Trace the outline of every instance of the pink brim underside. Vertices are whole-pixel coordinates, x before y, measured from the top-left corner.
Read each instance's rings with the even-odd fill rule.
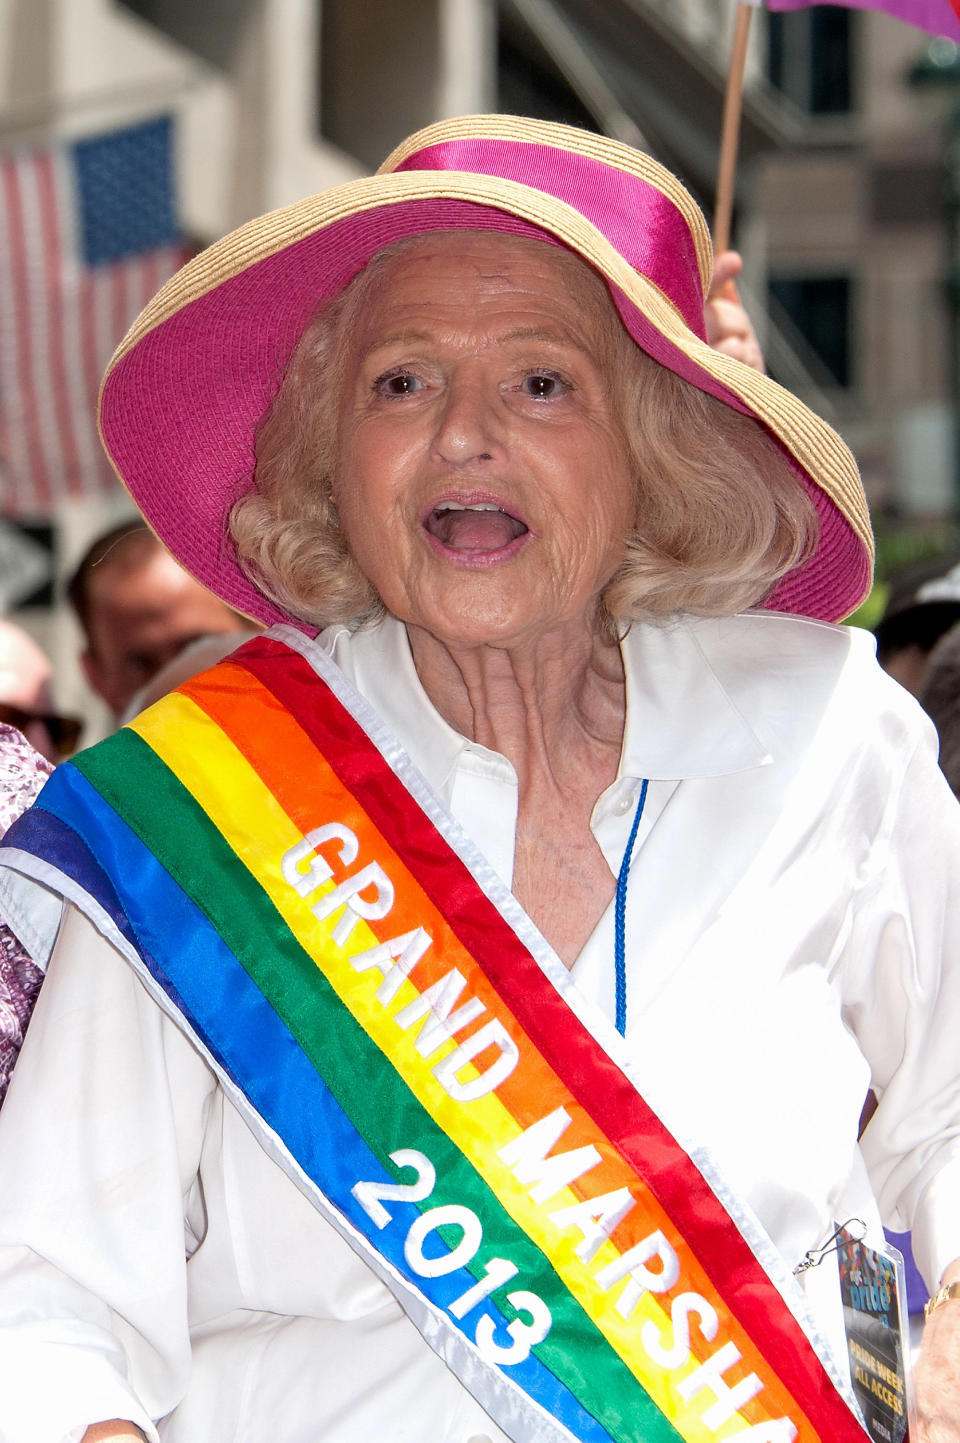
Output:
[[[102,393],[101,423],[107,449],[136,502],[160,537],[199,579],[240,610],[266,623],[289,618],[269,601],[243,575],[226,534],[225,517],[234,501],[252,486],[254,428],[273,398],[296,341],[323,302],[338,292],[384,246],[403,237],[446,229],[490,230],[561,244],[546,232],[503,211],[458,200],[408,200],[349,217],[256,264],[190,304],[142,340],[112,371]],[[768,600],[769,607],[832,620],[844,615],[863,593],[869,566],[862,544],[827,497],[796,467],[818,510],[822,527],[818,561],[791,574]],[[696,385],[749,414],[746,406],[662,337],[622,293],[612,289],[617,308],[635,341],[656,359]],[[223,536],[219,555],[212,555],[208,543],[211,536]]]

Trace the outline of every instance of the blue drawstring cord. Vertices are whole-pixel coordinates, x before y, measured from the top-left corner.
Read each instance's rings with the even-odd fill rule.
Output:
[[[625,950],[625,926],[627,886],[632,855],[647,795],[648,779],[642,779],[638,801],[629,837],[618,874],[615,901],[615,946],[614,950],[616,1007],[615,1024],[619,1033],[625,1037],[626,1023],[626,973]]]

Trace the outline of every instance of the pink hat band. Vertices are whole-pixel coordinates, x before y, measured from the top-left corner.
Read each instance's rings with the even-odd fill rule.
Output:
[[[653,283],[675,305],[686,324],[702,340],[706,340],[703,314],[704,292],[695,245],[686,219],[670,198],[644,179],[583,155],[572,157],[566,152],[541,144],[470,137],[429,146],[404,159],[394,171],[461,171],[515,181],[550,194],[575,208],[601,232],[637,273]]]

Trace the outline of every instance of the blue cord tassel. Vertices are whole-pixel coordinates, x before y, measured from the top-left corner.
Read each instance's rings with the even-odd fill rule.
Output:
[[[618,875],[615,900],[615,983],[616,1005],[615,1025],[621,1036],[626,1034],[626,973],[625,950],[625,926],[627,886],[632,856],[647,794],[648,780],[642,779],[638,801],[628,841]]]

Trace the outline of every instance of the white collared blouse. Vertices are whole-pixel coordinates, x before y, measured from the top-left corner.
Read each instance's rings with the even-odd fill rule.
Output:
[[[633,1080],[683,1143],[709,1146],[722,1172],[756,1213],[791,1268],[845,1216],[914,1229],[916,1255],[930,1283],[960,1250],[960,912],[960,813],[936,766],[934,733],[913,701],[877,668],[868,635],[779,615],[632,627],[622,646],[627,678],[627,719],[618,777],[596,802],[591,827],[614,874],[620,867],[642,778],[650,784],[632,861],[626,920],[627,1032]],[[0,1443],[62,1443],[94,1418],[129,1417],[168,1442],[366,1443],[370,1438],[455,1443],[502,1436],[431,1352],[387,1293],[262,1152],[201,1061],[89,922],[69,912],[0,1125]],[[402,626],[389,620],[369,632],[330,629],[320,642],[399,736],[414,762],[507,883],[512,872],[518,782],[509,761],[455,734],[429,704],[416,675]],[[612,908],[572,968],[588,1017],[614,1016]],[[880,1106],[858,1147],[858,1118],[871,1084]],[[834,1291],[823,1286],[814,1301],[831,1332]]]

